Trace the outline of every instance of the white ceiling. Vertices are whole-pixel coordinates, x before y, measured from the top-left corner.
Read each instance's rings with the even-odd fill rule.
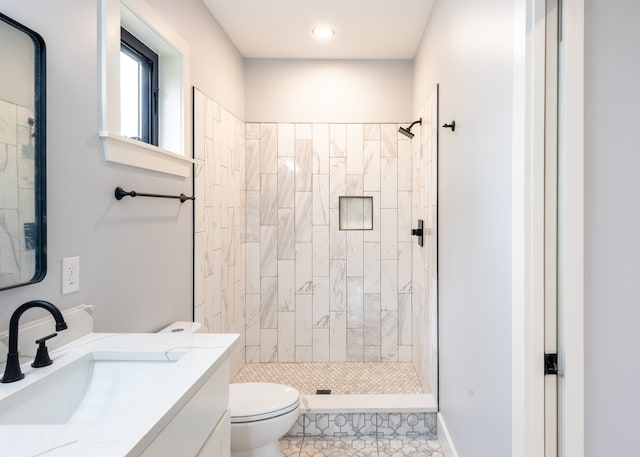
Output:
[[[203,0],[215,17],[244,56],[248,58],[350,59],[413,59],[423,34],[434,0]],[[311,29],[318,25],[327,25],[335,29],[336,33],[332,39],[321,41],[312,36]]]

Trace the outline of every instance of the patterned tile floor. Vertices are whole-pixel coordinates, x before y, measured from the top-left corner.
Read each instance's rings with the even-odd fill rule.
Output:
[[[373,439],[351,438],[330,439],[286,438],[280,441],[281,457],[398,457],[404,456],[415,457],[444,457],[438,441],[420,440],[405,437],[396,439]]]
[[[422,394],[423,392],[412,363],[396,362],[341,362],[339,363],[261,363],[245,364],[233,381],[234,383],[247,382],[270,382],[287,384],[293,386],[302,394],[315,394],[317,389],[331,389],[333,394]]]

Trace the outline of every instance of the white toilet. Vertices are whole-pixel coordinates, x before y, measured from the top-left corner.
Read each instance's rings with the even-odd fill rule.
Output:
[[[231,457],[280,457],[279,439],[293,426],[299,416],[300,395],[298,391],[290,386],[280,384],[264,383],[239,383],[230,385],[229,404],[231,427]],[[199,323],[185,322],[177,322],[167,327],[159,332],[174,332],[197,333],[202,329]]]
[[[299,392],[291,386],[268,383],[239,383],[230,385],[230,401],[229,406],[231,421],[231,457],[280,457],[279,439],[292,427],[298,418],[300,399]]]

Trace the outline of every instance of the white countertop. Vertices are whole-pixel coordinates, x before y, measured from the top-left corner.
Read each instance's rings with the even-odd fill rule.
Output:
[[[86,425],[69,424],[57,425],[0,425],[0,455],[10,457],[33,457],[37,456],[56,457],[103,457],[136,456],[144,450],[224,361],[238,341],[239,336],[235,334],[97,334],[93,333],[55,351],[51,351],[53,365],[33,370],[28,364],[21,366],[26,376],[23,380],[8,384],[0,384],[0,402],[13,394],[18,395],[21,391],[84,356],[91,353],[164,354],[168,360],[172,354],[180,353],[180,370],[171,370],[170,375],[160,377],[132,402],[132,408],[122,420]]]

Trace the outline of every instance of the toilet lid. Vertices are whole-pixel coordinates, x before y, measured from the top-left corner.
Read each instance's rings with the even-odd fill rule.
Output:
[[[237,383],[230,385],[229,409],[232,423],[251,422],[276,417],[287,413],[297,408],[299,404],[299,392],[291,386],[269,383]]]

